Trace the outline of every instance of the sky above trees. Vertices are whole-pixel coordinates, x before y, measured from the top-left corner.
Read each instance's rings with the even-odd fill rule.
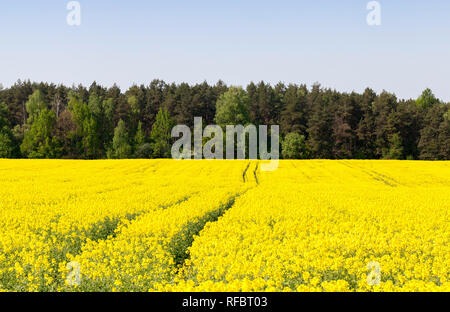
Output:
[[[450,2],[446,0],[411,0],[381,1],[381,26],[370,27],[366,22],[366,0],[276,1],[257,0],[231,1],[142,1],[81,1],[81,26],[68,26],[66,22],[68,1],[55,0],[41,1],[0,1],[0,26],[2,30],[0,61],[1,81],[6,88],[18,80],[44,81],[69,85],[81,83],[88,85],[94,80],[109,87],[116,83],[125,90],[134,83],[147,84],[155,78],[178,82],[199,83],[205,80],[213,84],[222,79],[228,84],[245,86],[251,81],[306,83],[309,87],[315,82],[337,90],[362,92],[369,86],[379,93],[384,89],[394,93],[400,98],[417,98],[425,88],[430,88],[441,100],[450,101],[450,89],[448,85],[450,45]]]

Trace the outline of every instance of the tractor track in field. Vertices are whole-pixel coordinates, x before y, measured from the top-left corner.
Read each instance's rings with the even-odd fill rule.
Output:
[[[87,241],[89,239],[96,242],[113,238],[117,236],[116,230],[123,221],[132,221],[152,210],[142,210],[132,213],[128,213],[122,216],[110,217],[109,216],[95,223],[91,224],[89,228],[83,231],[85,234],[85,238],[72,241],[65,246],[62,250],[56,249],[51,249],[49,257],[55,260],[54,268],[57,273],[59,264],[63,262],[67,262],[68,260],[66,255],[69,253],[74,256],[80,255],[82,251],[82,247]],[[188,200],[199,192],[194,192],[181,198],[175,202],[165,205],[159,205],[156,209],[161,209],[163,210],[179,204]],[[51,237],[51,232],[41,233],[49,238]],[[61,216],[59,216],[52,222],[58,223]],[[58,278],[58,274],[54,274],[55,281]],[[65,237],[61,237],[62,242]]]
[[[257,185],[259,184],[259,181],[257,173],[258,168],[259,164],[257,163],[253,172],[255,180]]]
[[[400,183],[393,178],[392,178],[380,173],[370,169],[369,170],[365,169],[360,166],[356,165],[356,164],[353,166],[343,161],[339,161],[339,163],[351,169],[357,169],[364,173],[368,175],[373,179],[391,187],[397,187]]]
[[[199,235],[208,223],[217,222],[220,217],[221,217],[229,210],[233,207],[237,198],[243,195],[250,190],[251,190],[259,186],[259,179],[257,173],[259,167],[259,163],[256,163],[255,169],[253,171],[253,175],[255,179],[256,185],[247,189],[243,192],[237,193],[228,198],[228,200],[216,209],[208,212],[198,220],[187,223],[180,232],[175,235],[169,245],[169,250],[172,255],[177,268],[177,272],[183,267],[186,261],[190,258],[189,249],[194,243],[195,236]],[[251,165],[250,161],[243,172],[243,179],[244,183],[248,182],[246,175]]]
[[[177,268],[181,268],[190,256],[188,252],[194,241],[194,238],[205,228],[206,224],[213,222],[217,222],[219,218],[225,214],[225,212],[234,207],[235,199],[244,194],[247,190],[241,193],[237,193],[228,198],[228,200],[215,209],[208,212],[198,219],[197,220],[188,222],[178,233],[173,236],[169,245],[169,252],[172,256],[177,267]]]
[[[185,262],[190,256],[188,251],[194,242],[195,236],[199,235],[208,223],[213,222],[217,222],[227,211],[233,207],[237,198],[252,189],[258,186],[259,182],[257,171],[259,167],[258,162],[253,169],[250,161],[242,174],[244,184],[250,182],[250,177],[246,175],[252,170],[256,184],[243,191],[234,194],[215,208],[197,219],[189,221],[181,228],[179,232],[172,237],[169,243],[165,248],[172,257],[176,266],[174,269],[177,271],[184,266]],[[73,256],[81,255],[83,246],[88,239],[97,242],[108,240],[114,238],[119,234],[117,230],[124,221],[132,222],[141,216],[153,211],[146,209],[113,217],[108,216],[104,219],[90,225],[84,232],[86,239],[81,239],[71,242],[61,250],[54,250],[50,256],[51,258],[56,260],[55,269],[57,273],[57,268],[60,263],[67,262],[66,254],[69,253]],[[154,209],[167,209],[187,201],[200,192],[194,192],[181,198],[175,202],[165,205],[161,205]],[[58,276],[55,273],[55,280]],[[58,219],[53,222],[58,222]]]
[[[249,168],[251,163],[249,162],[244,170],[242,175],[243,179],[243,182],[246,183],[246,174]]]
[[[247,176],[247,172],[248,172],[251,166],[251,162],[249,162],[244,170],[242,174],[243,180],[244,183],[249,182],[249,180]],[[256,184],[259,184],[258,172],[259,164],[260,163],[256,162],[256,165],[253,171],[253,176],[255,180]]]

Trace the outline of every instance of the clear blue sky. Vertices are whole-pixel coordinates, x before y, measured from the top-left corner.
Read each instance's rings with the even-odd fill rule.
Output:
[[[450,101],[450,0],[380,0],[382,11],[382,26],[372,28],[366,24],[367,0],[279,0],[275,1],[257,0],[167,0],[161,1],[139,0],[80,0],[82,18],[80,27],[69,27],[66,22],[68,0],[0,0],[0,82],[8,87],[18,79],[59,83],[89,85],[93,80],[110,87],[115,81],[121,88],[128,88],[132,83],[146,84],[158,77],[167,81],[197,83],[205,80],[214,84],[219,78],[229,84],[244,85],[251,81],[306,83],[310,85],[317,81],[324,86],[343,91],[361,91],[368,86],[379,92],[385,89],[395,93],[401,98],[416,98],[424,88],[430,87],[442,100]]]

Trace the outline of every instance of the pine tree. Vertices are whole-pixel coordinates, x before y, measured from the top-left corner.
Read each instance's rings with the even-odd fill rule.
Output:
[[[395,113],[397,106],[397,101],[396,96],[387,92],[382,92],[374,101],[373,105],[374,123],[374,130],[376,137],[376,154],[377,158],[383,157],[383,153],[390,148],[389,137],[394,134],[396,130],[393,123],[388,121],[392,121],[392,118],[389,118],[392,113]]]
[[[357,138],[357,151],[354,157],[361,159],[376,159],[375,145],[376,137],[374,126],[373,104],[376,97],[376,93],[371,89],[367,88],[361,97],[360,101],[361,117],[356,128]]]
[[[313,111],[308,123],[308,135],[309,133],[308,144],[311,149],[312,158],[323,158],[328,159],[332,158],[332,119],[330,107],[332,98],[330,91],[327,91],[327,93],[317,96],[312,104]]]
[[[290,84],[285,93],[283,100],[284,104],[284,108],[281,114],[281,121],[280,125],[282,135],[292,132],[305,133],[307,127],[306,122],[307,98],[308,91],[305,85],[299,86]]]
[[[340,96],[334,104],[332,110],[334,110],[334,115],[332,128],[333,148],[333,157],[339,159],[352,159],[357,152],[356,146],[357,144],[357,137],[355,131],[357,127],[357,123],[359,112],[358,107],[356,103],[355,94],[349,95],[345,94]]]
[[[444,118],[445,112],[439,105],[435,105],[429,109],[425,117],[425,124],[424,128],[420,131],[420,140],[418,146],[420,153],[420,159],[425,160],[432,160],[440,158],[441,150],[441,143],[445,143],[446,140],[442,136],[440,140],[440,132],[441,124],[445,121]],[[442,129],[445,130],[445,125]]]
[[[439,134],[438,138],[440,149],[440,150],[438,158],[442,160],[449,160],[450,158],[450,108],[448,108],[446,113],[444,115],[444,119],[441,123],[440,127],[439,128]]]
[[[170,143],[172,139],[171,135],[171,131],[174,125],[174,123],[167,110],[163,109],[160,109],[156,117],[156,120],[152,128],[151,137],[153,143],[152,147],[153,153],[154,158],[166,158],[170,157],[171,149]]]
[[[274,94],[272,86],[269,84],[265,84],[262,80],[257,86],[256,92],[257,102],[257,108],[259,112],[259,115],[261,119],[259,124],[266,125],[270,125],[276,114],[276,107],[274,104]]]
[[[8,107],[4,102],[0,102],[0,158],[10,158],[14,156],[15,145],[14,142],[14,138],[10,128],[10,124],[8,119],[9,115]]]

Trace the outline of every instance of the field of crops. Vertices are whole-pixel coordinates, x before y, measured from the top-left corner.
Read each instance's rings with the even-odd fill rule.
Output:
[[[450,162],[376,161],[280,161],[279,170],[262,173],[259,161],[185,161],[163,160],[71,161],[57,160],[0,160],[0,291],[450,291]]]

